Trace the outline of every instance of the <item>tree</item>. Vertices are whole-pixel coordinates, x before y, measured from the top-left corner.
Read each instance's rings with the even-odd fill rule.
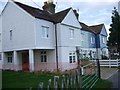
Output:
[[[109,47],[114,46],[117,48],[117,51],[119,54],[120,57],[120,16],[116,8],[114,6],[114,10],[112,12],[112,16],[111,17],[112,21],[112,25],[111,23],[110,26],[111,28],[109,30],[110,32],[108,40],[108,46],[111,46]]]

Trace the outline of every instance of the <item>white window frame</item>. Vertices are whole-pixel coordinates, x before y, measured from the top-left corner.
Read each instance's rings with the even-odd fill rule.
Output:
[[[72,28],[68,29],[70,30],[70,39],[73,39],[74,37],[74,29],[70,29]]]
[[[95,42],[95,38],[93,37],[91,37],[91,43],[94,44]]]
[[[69,63],[75,63],[76,61],[76,53],[74,52],[70,52],[69,55]]]
[[[105,45],[106,42],[105,37],[102,37],[102,41]]]
[[[7,61],[8,63],[12,63],[13,61],[13,54],[12,53],[8,53],[7,56]]]
[[[49,27],[45,26],[42,26],[42,38],[48,38],[49,36]]]
[[[13,32],[13,30],[10,30],[10,40],[12,40]]]
[[[47,61],[47,52],[45,51],[41,51],[40,54],[40,59],[42,63],[46,63]]]

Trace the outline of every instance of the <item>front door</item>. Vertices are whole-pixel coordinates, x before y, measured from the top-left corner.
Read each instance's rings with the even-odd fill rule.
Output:
[[[29,71],[29,56],[28,52],[23,52],[22,55],[22,70],[25,71]]]

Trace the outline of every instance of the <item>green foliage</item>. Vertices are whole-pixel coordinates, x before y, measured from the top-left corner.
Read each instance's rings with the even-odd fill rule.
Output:
[[[110,28],[111,27],[109,30],[110,32],[108,40],[108,46],[116,46],[118,50],[119,54],[120,52],[120,16],[116,8],[114,8],[113,12],[112,10],[112,15],[111,20],[112,18],[112,24],[110,24]]]

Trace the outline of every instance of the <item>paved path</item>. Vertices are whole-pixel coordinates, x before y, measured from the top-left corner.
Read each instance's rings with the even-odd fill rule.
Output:
[[[120,90],[120,69],[119,72],[117,68],[101,68],[101,77],[102,79],[106,79],[112,82],[111,90],[113,90],[113,88],[116,90]]]
[[[120,70],[114,74],[110,77],[107,79],[112,82],[111,90],[113,90],[113,88],[117,90],[120,90]]]
[[[101,67],[101,78],[103,79],[107,79],[117,72],[119,70],[116,68],[105,68]]]

